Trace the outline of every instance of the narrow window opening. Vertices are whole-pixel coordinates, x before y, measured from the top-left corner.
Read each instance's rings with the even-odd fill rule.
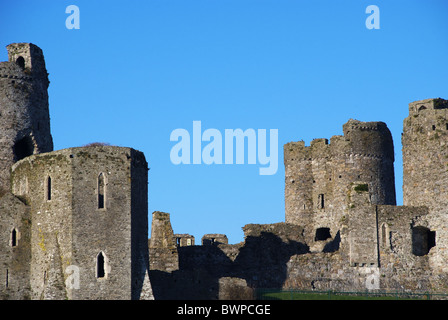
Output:
[[[432,129],[433,131],[437,128],[436,127],[435,125],[432,125]]]
[[[17,232],[15,228],[14,228],[11,233],[11,245],[12,247],[16,247],[17,245]]]
[[[6,284],[5,282],[6,288],[8,288],[9,284],[9,271],[10,270],[6,269]]]
[[[52,192],[52,186],[51,177],[48,177],[47,180],[47,200],[51,200]]]
[[[322,209],[325,208],[325,203],[324,194],[319,194],[318,197],[318,209]]]
[[[97,257],[97,278],[104,278],[105,276],[105,261],[104,256],[102,252],[100,252]]]
[[[105,182],[103,173],[100,173],[98,177],[98,207],[99,209],[103,209],[105,206]]]

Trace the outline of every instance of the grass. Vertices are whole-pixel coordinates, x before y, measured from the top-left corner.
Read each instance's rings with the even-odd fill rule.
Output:
[[[325,292],[317,292],[319,293],[311,292],[289,291],[279,291],[275,292],[264,292],[260,293],[258,299],[263,300],[416,300],[427,299],[426,295],[418,295],[412,298],[408,296],[397,294],[384,294],[380,295],[376,294],[370,294],[361,292],[357,293],[349,294],[345,293]]]

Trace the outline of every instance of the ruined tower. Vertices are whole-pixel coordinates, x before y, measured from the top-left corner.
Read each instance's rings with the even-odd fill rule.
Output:
[[[0,294],[2,298],[13,299],[27,299],[31,297],[30,289],[31,253],[30,237],[31,233],[31,213],[25,199],[16,197],[10,193],[10,174],[11,166],[17,161],[29,155],[53,150],[53,144],[50,131],[47,88],[49,83],[43,55],[41,49],[30,43],[15,43],[7,46],[9,61],[0,63],[0,198],[1,219],[0,236],[3,241],[0,247],[0,260],[2,264],[0,271]]]
[[[434,211],[446,210],[448,202],[448,171],[448,100],[444,100],[440,99],[429,99],[413,102],[409,104],[409,116],[404,119],[402,140],[403,150],[403,199],[404,205],[417,206],[425,205]]]
[[[370,203],[396,205],[394,175],[394,153],[392,135],[384,122],[362,122],[350,119],[343,127],[344,136],[333,136],[328,144],[328,139],[314,139],[308,147],[303,141],[287,143],[284,147],[285,179],[285,210],[286,222],[304,226],[307,239],[324,240],[335,236],[340,227],[340,220],[345,214],[348,204],[347,193],[354,184],[363,185],[369,190]]]
[[[54,151],[51,137],[47,88],[49,83],[42,50],[29,42],[8,45],[9,61],[0,63],[0,209],[2,222],[0,226],[0,299],[145,299],[153,297],[148,275],[149,269],[147,199],[148,164],[143,153],[131,148],[98,145]]]
[[[144,154],[131,148],[108,146],[72,148],[30,156],[14,164],[12,168],[12,189],[15,194],[29,203],[32,214],[32,223],[29,229],[29,236],[31,256],[30,271],[31,299],[138,299],[150,292],[148,273],[149,268],[147,203],[147,175],[148,169]],[[76,286],[71,276],[75,271],[79,281]]]
[[[407,206],[425,206],[429,208],[428,225],[423,228],[420,236],[433,247],[429,253],[431,265],[437,272],[448,272],[448,267],[446,266],[448,242],[448,232],[446,228],[448,221],[447,215],[448,195],[448,101],[437,97],[437,99],[427,99],[413,102],[409,104],[409,116],[403,122],[402,144],[403,148],[403,203]]]
[[[30,43],[14,43],[7,46],[9,61],[0,63],[0,188],[8,190],[10,185],[9,176],[10,168],[13,163],[27,156],[53,150],[53,143],[50,131],[50,122],[47,91],[49,84],[48,76],[42,51],[39,47]]]

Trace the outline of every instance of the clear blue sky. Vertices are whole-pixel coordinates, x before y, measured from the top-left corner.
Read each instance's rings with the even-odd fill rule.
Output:
[[[284,174],[282,145],[290,141],[304,140],[308,144],[313,139],[342,134],[342,125],[350,118],[366,121],[385,121],[392,132],[395,144],[397,202],[402,203],[401,131],[409,102],[427,98],[448,97],[448,1],[350,0],[333,1],[267,0],[229,0],[59,1],[24,0],[0,2],[0,61],[7,60],[6,45],[13,42],[32,42],[43,49],[51,83],[49,88],[51,125],[55,149],[80,146],[97,140],[144,151],[149,164],[149,215],[156,210],[169,212],[175,233],[192,233],[198,242],[205,233],[226,233],[231,244],[243,240],[242,226],[249,223],[272,223],[284,221]],[[175,143],[170,141],[170,132],[182,127],[191,132],[193,120],[201,120],[203,129],[214,128],[224,133],[224,129],[278,129],[279,165],[277,173],[271,176],[258,175],[259,165],[173,165],[170,160],[170,151]],[[370,30],[365,27],[366,6],[376,4],[380,10],[380,30]],[[80,30],[66,29],[66,7],[73,4],[80,8]]]

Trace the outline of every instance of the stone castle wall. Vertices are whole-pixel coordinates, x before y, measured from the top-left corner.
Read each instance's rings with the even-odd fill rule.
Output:
[[[435,246],[429,254],[431,263],[430,264],[432,271],[437,274],[444,274],[448,272],[448,267],[446,263],[448,256],[447,250],[448,246],[448,219],[446,213],[448,202],[446,195],[448,190],[448,100],[439,99],[428,99],[414,102],[409,104],[409,115],[403,122],[403,133],[402,137],[403,153],[403,203],[407,205],[428,207],[431,214],[428,219],[428,228],[435,233]]]
[[[314,139],[308,147],[303,141],[287,143],[284,147],[285,179],[285,221],[291,223],[304,226],[308,243],[316,237],[316,230],[320,228],[329,228],[332,238],[340,229],[340,220],[347,208],[347,192],[355,182],[362,182],[368,185],[368,189],[370,193],[370,201],[375,204],[385,204],[396,205],[393,161],[394,159],[393,142],[390,132],[385,124],[381,122],[362,122],[355,120],[349,120],[343,127],[344,136],[333,136],[329,144],[327,139]]]
[[[50,127],[47,89],[49,82],[43,54],[39,47],[28,43],[15,43],[7,46],[9,61],[0,63],[0,207],[2,211],[2,225],[0,229],[3,244],[0,248],[1,275],[0,296],[6,299],[144,299],[153,297],[148,274],[149,268],[147,200],[148,166],[144,154],[131,148],[98,145],[54,151]]]
[[[148,167],[143,153],[130,148],[107,146],[93,146],[53,151],[48,105],[48,76],[41,48],[31,44],[19,43],[7,46],[9,61],[0,63],[0,209],[2,213],[0,257],[0,297],[4,299],[139,299],[148,298],[165,299],[250,299],[257,288],[292,288],[309,290],[446,292],[448,288],[448,234],[446,213],[447,173],[448,101],[438,98],[409,103],[409,115],[403,122],[403,184],[404,206],[396,206],[394,178],[394,148],[390,131],[383,122],[362,122],[352,119],[343,125],[343,135],[325,139],[314,139],[308,147],[303,141],[287,143],[284,147],[285,179],[285,222],[264,225],[250,224],[243,227],[245,238],[240,244],[229,244],[225,234],[205,234],[199,247],[191,235],[173,233],[169,213],[155,211],[152,216],[151,239],[148,240]],[[69,280],[74,266],[79,272],[79,288],[74,288]]]
[[[130,299],[140,295],[149,266],[147,240],[147,188],[147,164],[143,154],[129,148],[102,146],[94,147],[71,148],[28,157],[15,164],[12,169],[12,192],[29,202],[32,218],[31,237],[31,281],[32,299],[98,299],[102,298],[115,299]],[[81,276],[79,285],[83,290],[72,289],[66,285],[67,275],[66,268],[72,265],[79,267]],[[99,254],[102,254],[103,274],[98,273]]]
[[[238,296],[235,291],[245,292],[259,288],[352,291],[446,292],[448,285],[445,254],[448,238],[444,213],[444,182],[448,160],[443,157],[446,150],[445,132],[448,128],[447,101],[440,99],[430,99],[410,103],[410,115],[404,122],[403,145],[405,206],[396,206],[393,163],[394,159],[393,142],[389,131],[384,123],[351,120],[343,126],[344,136],[333,136],[330,143],[325,139],[314,139],[307,148],[303,141],[289,143],[284,146],[285,158],[285,190],[286,222],[266,225],[248,225],[244,227],[245,239],[242,243],[231,245],[178,246],[172,253],[177,256],[178,269],[166,270],[152,269],[155,298],[184,298],[188,297],[211,298]],[[194,285],[197,294],[187,290]],[[232,282],[240,285],[231,290]]]
[[[53,143],[50,131],[50,124],[47,89],[49,85],[48,74],[45,67],[45,63],[42,51],[39,47],[28,43],[16,43],[7,46],[9,61],[0,63],[0,103],[1,107],[0,122],[0,131],[1,135],[0,146],[0,187],[9,191],[9,171],[13,163],[30,155],[45,152],[53,151]]]

